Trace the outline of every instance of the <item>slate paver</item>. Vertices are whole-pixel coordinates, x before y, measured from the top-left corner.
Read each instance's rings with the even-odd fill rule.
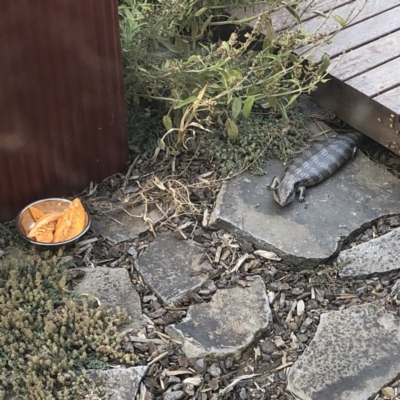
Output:
[[[400,326],[399,319],[386,311],[379,305],[370,303],[338,311],[332,311],[321,315],[319,325],[315,336],[308,347],[292,367],[288,376],[288,388],[299,400],[363,400],[374,398],[377,392],[396,378],[399,374],[400,338]]]
[[[182,342],[182,348],[188,358],[201,358],[209,355],[218,356],[231,355],[239,358],[242,351],[253,342],[256,337],[265,330],[272,319],[270,307],[263,280],[260,276],[253,276],[254,280],[246,288],[238,287],[218,290],[209,303],[194,304],[190,306],[186,317],[181,323],[167,327],[166,332],[173,337]]]
[[[338,255],[337,264],[341,269],[339,274],[342,278],[347,277],[364,277],[376,273],[381,273],[388,272],[393,270],[400,269],[400,260],[398,256],[400,252],[400,228],[397,228],[392,231],[379,237],[358,245],[352,248],[344,250]]]
[[[122,368],[116,368],[102,371],[98,370],[90,370],[89,373],[90,377],[95,381],[99,381],[102,386],[108,391],[110,400],[128,400],[135,399],[142,378],[146,375],[148,368],[147,366],[138,366],[140,367]]]
[[[170,302],[180,299],[184,294],[201,286],[207,279],[207,273],[202,269],[201,260],[203,250],[201,246],[194,242],[189,240],[181,240],[169,233],[163,233],[155,239],[138,259],[136,266],[138,272],[142,275],[143,279],[163,302]]]
[[[118,307],[127,311],[130,321],[125,324],[121,325],[120,329],[131,329],[135,331],[139,330],[144,322],[142,316],[141,301],[139,296],[132,284],[127,270],[123,268],[117,268],[98,267],[94,268],[79,268],[86,273],[83,278],[74,289],[75,292],[80,294],[87,293],[91,293],[100,300],[101,304],[108,308],[115,309]]]
[[[120,242],[134,239],[140,234],[147,231],[149,227],[140,216],[144,209],[143,204],[138,206],[129,208],[130,215],[118,208],[110,212],[107,212],[106,216],[98,216],[92,217],[91,228],[95,234],[99,235],[113,242]],[[154,225],[162,216],[158,211],[154,210],[148,213],[147,217],[151,220]],[[97,205],[99,209],[102,209],[101,205]]]
[[[400,180],[395,177],[370,160],[359,151],[355,160],[348,163],[327,180],[318,185],[306,189],[306,203],[293,202],[283,208],[274,201],[272,193],[267,190],[267,186],[275,175],[282,176],[284,171],[283,163],[275,159],[267,161],[265,169],[268,175],[254,176],[248,173],[243,174],[236,178],[224,183],[218,196],[217,202],[210,219],[210,224],[230,231],[238,237],[253,243],[258,248],[275,252],[287,262],[297,265],[311,266],[319,264],[336,253],[342,239],[347,237],[362,225],[385,215],[400,213]]]

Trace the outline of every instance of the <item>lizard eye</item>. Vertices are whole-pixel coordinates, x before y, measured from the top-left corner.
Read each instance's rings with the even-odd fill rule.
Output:
[[[294,200],[295,199],[296,191],[291,191],[290,195],[288,197],[288,201],[290,202]]]

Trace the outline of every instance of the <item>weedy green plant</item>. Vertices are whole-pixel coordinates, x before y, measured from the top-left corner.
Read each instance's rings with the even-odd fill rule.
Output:
[[[117,328],[126,318],[126,314],[120,311],[113,313],[98,307],[97,302],[89,297],[78,296],[67,289],[67,267],[59,261],[59,257],[42,252],[41,256],[31,255],[0,260],[0,400],[4,396],[6,391],[12,391],[21,399],[86,399],[89,393],[96,394],[97,398],[105,398],[106,393],[99,388],[95,388],[83,371],[90,368],[107,368],[111,362],[130,364],[135,363],[135,356],[124,351]]]
[[[275,158],[279,158],[286,162],[293,157],[294,153],[293,149],[304,146],[309,134],[306,124],[307,120],[302,115],[297,113],[289,114],[290,124],[285,123],[282,119],[278,119],[273,115],[256,113],[252,118],[239,118],[237,122],[238,128],[242,133],[238,137],[237,141],[227,141],[223,134],[216,129],[211,133],[203,138],[204,142],[199,151],[201,155],[217,165],[222,177],[230,177],[240,173],[247,169],[254,174],[264,174],[264,164],[265,156]]]
[[[121,32],[127,101],[137,103],[144,99],[158,100],[165,111],[163,122],[168,135],[174,134],[175,144],[184,143],[186,132],[191,131],[208,130],[216,121],[222,122],[230,139],[238,139],[239,128],[236,122],[239,116],[248,117],[255,103],[263,103],[279,111],[284,121],[288,121],[287,110],[301,93],[311,93],[318,83],[325,80],[330,61],[325,53],[320,63],[305,61],[309,54],[317,49],[329,39],[329,35],[308,33],[301,27],[301,14],[312,9],[313,1],[307,2],[307,7],[297,12],[298,1],[267,0],[263,1],[245,0],[235,0],[228,2],[221,0],[167,0],[163,1],[135,0],[124,0],[120,2]],[[228,17],[223,16],[225,10],[246,7],[250,8],[256,4],[263,4],[264,11],[251,17],[237,21],[234,14]],[[271,12],[283,10],[291,21],[286,29],[276,32],[271,21]],[[228,38],[216,42],[211,39],[221,28],[233,24],[239,29]],[[163,137],[159,142],[162,149],[173,151]],[[250,32],[242,29],[251,21],[255,21],[254,29]],[[339,25],[345,25],[349,21],[336,16]],[[295,54],[294,50],[301,47],[306,50],[301,54]],[[324,13],[317,11],[320,16],[328,17]]]

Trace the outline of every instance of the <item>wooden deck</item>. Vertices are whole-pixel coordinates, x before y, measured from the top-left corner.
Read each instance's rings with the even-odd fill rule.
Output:
[[[313,93],[313,97],[320,106],[333,112],[341,119],[393,151],[400,155],[400,0],[315,0],[310,10],[319,10],[330,14],[328,20],[308,10],[302,17],[303,27],[309,33],[315,32],[320,27],[320,32],[336,31],[339,25],[332,16],[336,14],[346,18],[353,9],[353,19],[349,25],[333,37],[332,41],[313,53],[310,59],[319,60],[325,51],[331,57],[330,82],[320,85],[317,91]],[[272,15],[273,27],[278,31],[289,26],[293,17],[284,9]],[[258,10],[246,10],[239,13],[238,18],[249,16]],[[310,0],[302,2],[302,6],[306,7]]]

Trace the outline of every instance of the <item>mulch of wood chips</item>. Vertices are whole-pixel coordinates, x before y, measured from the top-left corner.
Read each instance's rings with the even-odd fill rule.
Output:
[[[156,208],[165,216],[155,225],[148,221],[149,231],[127,243],[114,244],[100,237],[87,235],[74,252],[74,256],[77,266],[89,265],[127,268],[134,286],[141,297],[143,312],[148,318],[148,326],[137,336],[128,333],[124,336],[125,346],[139,356],[141,364],[149,366],[149,370],[140,387],[138,399],[147,399],[216,399],[224,396],[228,399],[295,399],[285,388],[288,370],[314,337],[321,313],[337,310],[372,301],[379,301],[391,312],[399,314],[400,271],[382,276],[359,280],[340,280],[334,265],[323,265],[317,268],[300,270],[281,262],[258,255],[251,244],[238,241],[229,233],[207,227],[207,218],[212,208],[221,182],[213,165],[185,154],[163,161],[161,153],[155,160],[133,155],[126,174],[118,174],[97,185],[92,185],[81,195],[86,205],[94,214],[99,200],[104,199],[117,207],[145,203],[147,211]],[[164,333],[164,327],[183,320],[190,304],[208,301],[218,289],[237,285],[246,286],[246,280],[253,275],[260,275],[264,279],[271,305],[273,320],[268,333],[257,341],[237,361],[230,357],[219,360],[196,360],[186,358],[177,342]],[[154,239],[154,235],[169,229],[182,239],[192,239],[204,246],[204,257],[211,265],[207,282],[199,289],[189,294],[179,303],[163,305],[143,281],[135,269],[135,259]],[[400,225],[400,216],[380,220],[352,241],[358,243],[385,233]],[[392,385],[395,393],[400,392],[398,381]],[[389,154],[386,159],[399,158]],[[385,398],[379,395],[376,400]]]

